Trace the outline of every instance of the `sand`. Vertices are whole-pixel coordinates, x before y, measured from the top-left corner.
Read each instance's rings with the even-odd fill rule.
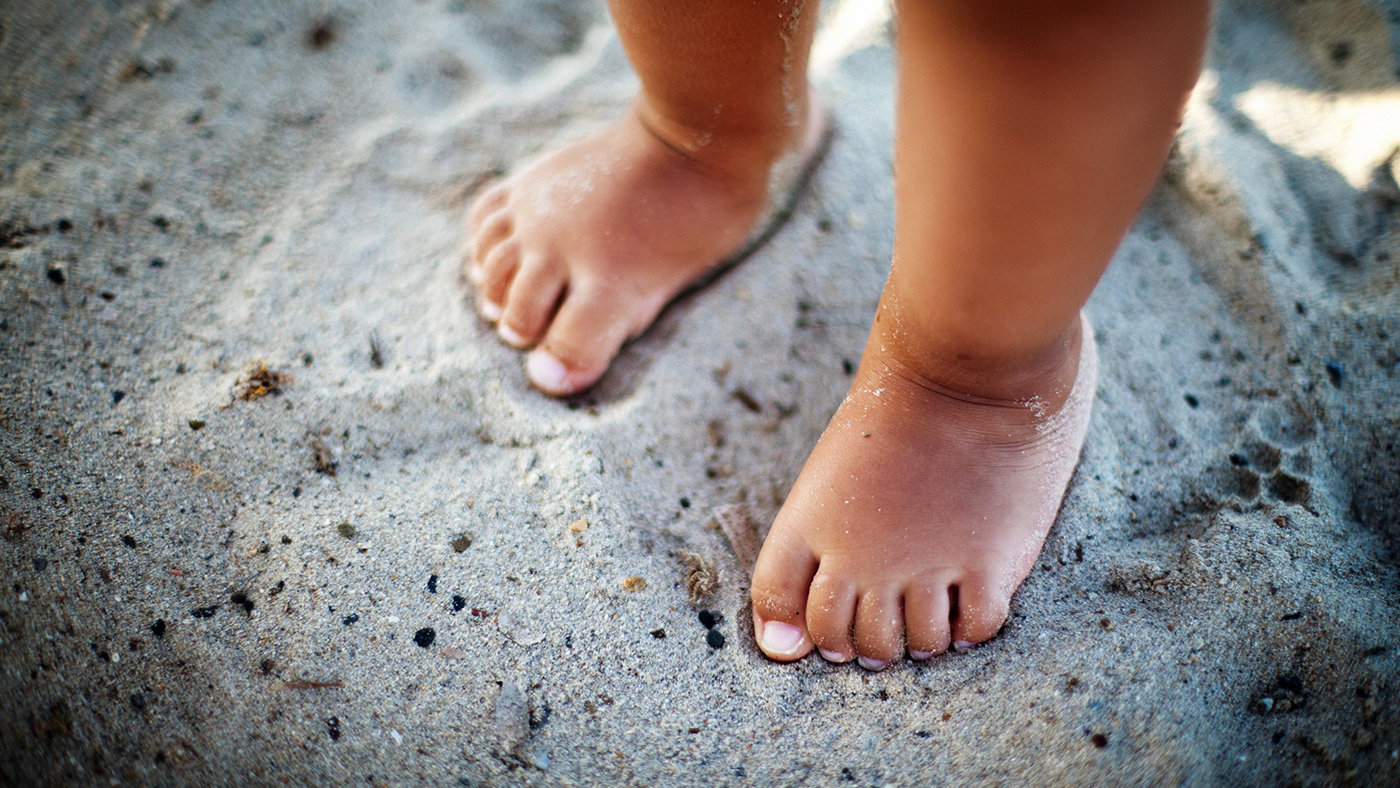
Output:
[[[470,312],[459,278],[460,216],[471,193],[497,172],[615,116],[636,86],[601,6],[570,0],[338,0],[334,3],[16,0],[0,7],[0,746],[0,782],[9,785],[1311,785],[1400,783],[1400,191],[1396,184],[1400,126],[1400,5],[1347,0],[1222,5],[1206,70],[1163,178],[1089,305],[1103,364],[1088,444],[1060,517],[1001,634],[983,647],[874,674],[809,658],[791,666],[767,662],[751,644],[744,542],[764,530],[850,381],[888,265],[891,243],[892,54],[884,8],[856,0],[830,6],[814,77],[834,112],[838,136],[792,218],[766,246],[711,286],[674,304],[586,398],[558,403],[527,388],[518,357]],[[722,644],[699,623],[698,609],[713,611]]]

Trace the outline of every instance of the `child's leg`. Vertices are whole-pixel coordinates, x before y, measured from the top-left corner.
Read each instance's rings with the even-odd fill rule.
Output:
[[[1037,0],[901,0],[898,11],[899,105],[896,147],[897,206],[894,263],[854,386],[809,459],[771,530],[759,559],[752,590],[759,645],[773,659],[796,659],[816,646],[831,660],[859,658],[868,667],[881,668],[907,648],[916,659],[993,636],[1005,620],[1010,596],[1034,564],[1083,445],[1094,382],[1093,340],[1078,314],[1160,169],[1198,68],[1208,17],[1208,0],[1041,2]]]
[[[764,206],[770,166],[787,151],[817,139],[810,117],[805,62],[816,19],[816,5],[803,0],[720,2],[713,0],[613,0],[611,8],[622,42],[642,81],[642,91],[625,117],[611,127],[560,150],[488,190],[474,202],[468,217],[472,248],[466,273],[479,287],[481,313],[498,324],[500,337],[517,347],[537,346],[527,359],[527,372],[535,385],[550,394],[568,394],[590,386],[600,376],[625,340],[643,331],[678,292],[743,245]]]

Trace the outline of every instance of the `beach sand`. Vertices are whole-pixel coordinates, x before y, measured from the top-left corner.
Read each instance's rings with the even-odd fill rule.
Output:
[[[429,0],[295,2],[33,0],[0,7],[0,745],[0,781],[7,785],[1345,785],[1400,785],[1400,81],[1400,5],[1362,0],[1227,3],[1219,8],[1210,59],[1163,177],[1089,305],[1103,366],[1085,453],[1057,523],[1000,636],[978,648],[876,673],[811,657],[790,666],[766,661],[752,644],[745,563],[851,379],[888,266],[892,233],[891,144],[893,59],[884,7],[856,0],[831,5],[813,78],[835,114],[836,139],[792,217],[768,244],[711,286],[672,305],[587,397],[559,403],[527,387],[520,361],[472,311],[458,274],[462,212],[475,189],[513,164],[615,117],[636,86],[602,6],[575,1]]]

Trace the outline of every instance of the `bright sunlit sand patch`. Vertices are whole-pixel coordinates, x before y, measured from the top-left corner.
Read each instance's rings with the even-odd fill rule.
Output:
[[[828,74],[837,62],[847,55],[883,40],[885,29],[891,18],[891,8],[889,0],[840,0],[822,24],[813,43],[810,55],[809,68],[813,79],[820,80]]]
[[[1313,91],[1269,82],[1260,82],[1235,98],[1235,107],[1244,114],[1274,143],[1299,156],[1323,161],[1335,168],[1353,187],[1363,190],[1371,186],[1378,166],[1389,166],[1394,178],[1397,165],[1396,151],[1400,149],[1400,87],[1338,94]]]

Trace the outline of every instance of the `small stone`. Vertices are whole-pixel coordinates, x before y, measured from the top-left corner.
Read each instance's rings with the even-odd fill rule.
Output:
[[[429,593],[436,594],[437,592],[437,588],[438,576],[435,574],[431,574],[427,582],[427,589]]]
[[[495,710],[495,723],[502,750],[506,752],[515,752],[528,736],[529,728],[529,708],[527,699],[516,684],[504,681],[497,699]]]
[[[326,722],[329,736],[334,741],[338,741],[341,735],[340,722],[337,717],[333,716],[326,719]]]
[[[426,649],[430,647],[434,641],[436,634],[434,628],[426,627],[417,631],[414,636],[414,642],[420,647]]]
[[[569,528],[572,532],[579,533],[587,532],[588,526],[588,521],[584,518],[581,517],[569,526]]]
[[[119,404],[126,396],[126,392],[119,390],[114,390],[112,393],[112,399],[114,404]]]
[[[1257,711],[1262,714],[1266,714],[1273,710],[1275,703],[1274,699],[1270,697],[1261,697],[1256,701],[1255,706]]]
[[[143,695],[144,694],[137,692],[139,693],[134,693],[130,696],[129,700],[134,709],[141,710],[146,706],[146,700]]]
[[[643,590],[647,587],[647,583],[643,578],[636,576],[629,576],[622,579],[621,584],[623,588],[629,592],[635,593]]]
[[[451,544],[455,552],[461,553],[467,550],[472,545],[472,537],[468,534],[462,534],[453,540]]]
[[[206,426],[206,422],[204,420],[196,419],[190,419],[188,423],[191,429],[195,431],[201,430]]]
[[[1100,733],[1096,733],[1091,736],[1091,741],[1095,747],[1100,748],[1106,747],[1108,743],[1108,738],[1106,734]]]
[[[162,619],[157,619],[151,626],[150,628],[153,634],[158,638],[163,638],[166,631],[166,622]]]
[[[342,619],[342,624],[348,627],[359,621],[359,617],[358,614],[352,614],[347,616]]]
[[[346,521],[336,526],[338,533],[343,537],[349,539],[354,538],[357,532],[355,527],[350,522]]]
[[[718,649],[722,648],[725,642],[725,636],[716,629],[711,629],[707,632],[706,639],[707,644],[713,649]]]
[[[654,638],[659,639],[666,639],[666,633],[664,628],[658,628],[651,631],[650,633]]]
[[[454,595],[452,598],[452,608],[454,612],[460,611],[466,606],[466,602],[465,598],[459,595]]]
[[[47,268],[46,275],[48,280],[57,285],[63,285],[66,281],[66,273],[60,268]]]
[[[706,609],[702,609],[697,614],[699,622],[707,629],[712,629],[719,620],[714,613]]]

